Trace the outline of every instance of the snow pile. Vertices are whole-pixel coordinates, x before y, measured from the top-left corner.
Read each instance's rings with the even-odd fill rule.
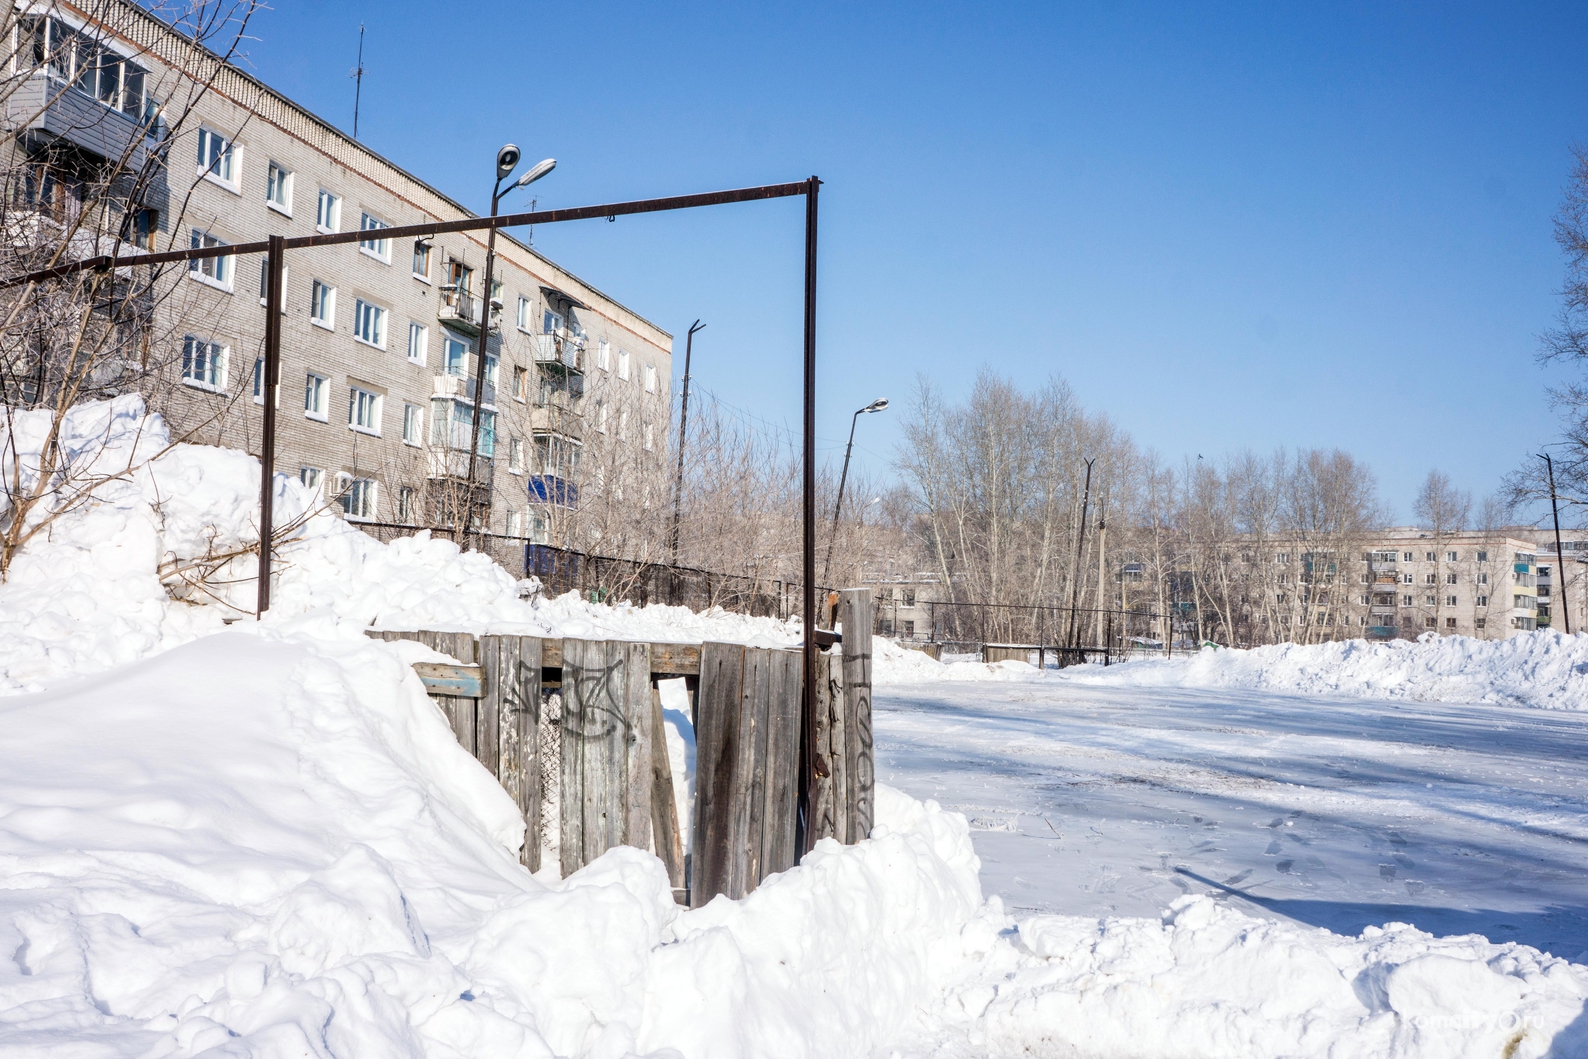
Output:
[[[863,1054],[903,1033],[958,959],[957,934],[982,904],[964,819],[879,791],[879,836],[859,848],[826,843],[798,870],[769,880],[749,899],[681,913],[659,860],[639,850],[616,849],[567,880],[529,877],[516,862],[524,827],[509,797],[459,746],[392,644],[333,642],[256,631],[224,633],[56,692],[6,698],[0,708],[8,756],[0,791],[0,1052],[38,1055],[73,1044],[78,1055],[193,1055],[211,1048],[258,1056],[617,1056],[671,1046],[693,1057],[756,1055],[775,1042],[784,1055]]]
[[[524,829],[509,798],[459,746],[392,643],[317,640],[256,629],[223,633],[57,691],[0,700],[8,757],[0,786],[0,1050],[9,1054],[334,1056],[619,1056],[660,1052],[700,1059],[746,1056],[1081,1054],[1092,1056],[1528,1056],[1581,1054],[1588,1042],[1580,1021],[1588,971],[1526,948],[1393,927],[1355,939],[1249,918],[1198,897],[1179,901],[1162,920],[1043,916],[1017,923],[982,896],[965,818],[878,788],[876,833],[857,847],[824,843],[797,869],[772,878],[747,899],[679,911],[659,860],[638,850],[616,848],[567,880],[525,874],[514,857]]]
[[[60,513],[19,553],[0,592],[0,692],[37,691],[70,676],[126,664],[222,629],[225,621],[253,613],[257,560],[258,462],[236,450],[170,443],[166,426],[134,395],[74,408],[62,423],[71,478],[104,477],[87,501]],[[708,639],[771,646],[798,643],[798,624],[711,611],[698,615],[684,608],[591,605],[572,594],[553,600],[532,598],[535,582],[516,580],[488,557],[422,533],[383,544],[323,508],[323,501],[292,478],[276,477],[275,522],[292,536],[277,548],[272,603],[266,625],[315,630],[322,636],[359,636],[366,627],[461,629],[544,635],[696,642]],[[42,440],[49,414],[23,411],[14,418],[25,467]]]
[[[1343,695],[1380,699],[1487,703],[1573,710],[1588,709],[1588,635],[1567,635],[1547,630],[1521,633],[1507,640],[1481,640],[1459,636],[1425,636],[1419,640],[1378,643],[1356,640],[1313,645],[1280,644],[1247,650],[1207,649],[1183,658],[1138,660],[1108,667],[1073,667],[1060,672],[1063,680],[1112,686],[1169,686],[1246,688],[1314,695]]]
[[[941,662],[922,652],[906,648],[887,638],[873,637],[873,684],[878,685],[896,685],[929,683],[941,681],[1019,681],[1039,678],[1043,672],[1028,663],[1016,660],[987,663],[976,661],[959,661]]]

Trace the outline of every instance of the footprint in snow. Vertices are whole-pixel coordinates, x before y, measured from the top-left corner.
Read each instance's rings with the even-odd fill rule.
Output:
[[[1224,880],[1222,885],[1229,886],[1236,886],[1243,882],[1252,875],[1252,869],[1246,869]]]
[[[1274,855],[1283,851],[1283,845],[1279,840],[1275,839],[1268,846],[1265,851],[1265,855]]]
[[[1380,864],[1378,868],[1380,877],[1386,880],[1395,880],[1397,873],[1397,866],[1386,864]]]
[[[1279,873],[1290,874],[1294,865],[1294,861],[1289,859],[1278,861],[1275,867]]]

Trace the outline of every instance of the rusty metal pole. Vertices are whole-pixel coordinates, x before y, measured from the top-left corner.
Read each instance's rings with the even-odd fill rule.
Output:
[[[472,533],[476,471],[481,424],[483,399],[485,394],[488,347],[491,325],[491,287],[493,279],[494,255],[497,227],[488,227],[482,294],[481,321],[475,380],[470,447],[465,491],[464,524],[460,530],[460,537],[466,541]],[[490,216],[494,219],[498,212],[501,179],[499,175],[492,192]],[[483,535],[486,528],[482,517],[481,535],[476,540],[476,547],[484,540]],[[461,290],[458,295],[462,301],[466,296]],[[493,421],[493,453],[494,457],[494,425]]]
[[[816,737],[815,691],[817,648],[814,637],[816,626],[815,554],[815,384],[816,265],[819,179],[813,175],[806,182],[805,288],[804,292],[802,562],[803,593],[802,618],[803,658],[799,792],[799,833],[795,847],[801,857],[811,848],[814,832],[812,794],[817,773],[829,775],[825,760],[817,754]]]
[[[261,458],[260,541],[259,545],[256,617],[262,616],[269,608],[273,526],[273,482],[275,454],[276,409],[280,374],[280,356],[282,288],[285,248],[285,236],[273,235],[268,238],[266,309],[261,387],[264,404]]]
[[[694,334],[705,327],[698,318],[688,330],[686,341],[686,359],[682,381],[681,414],[679,433],[677,471],[675,485],[675,506],[670,537],[670,552],[669,605],[677,605],[676,590],[684,465],[684,452],[686,436],[688,400],[691,377],[692,343]]]
[[[1545,454],[1539,454],[1546,463],[1551,496],[1555,543],[1557,548],[1555,566],[1558,574],[1560,602],[1560,610],[1564,618],[1566,634],[1571,635],[1571,629],[1567,590],[1567,574],[1560,534],[1557,497],[1551,456]]]

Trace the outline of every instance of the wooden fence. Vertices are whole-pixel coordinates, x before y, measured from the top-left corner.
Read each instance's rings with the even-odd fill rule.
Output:
[[[800,826],[801,656],[799,649],[764,649],[717,643],[691,645],[487,635],[434,631],[371,631],[380,640],[415,640],[458,660],[458,664],[421,663],[415,667],[462,746],[495,775],[525,815],[526,839],[521,859],[532,872],[540,869],[542,849],[553,835],[564,877],[618,844],[652,850],[665,863],[677,897],[697,907],[718,894],[742,898],[768,876],[795,865],[805,830]],[[844,643],[818,659],[811,837],[858,843],[872,829],[874,772],[870,708],[870,590],[841,592]],[[696,774],[691,856],[684,857],[658,683],[682,675],[689,690],[696,743]]]

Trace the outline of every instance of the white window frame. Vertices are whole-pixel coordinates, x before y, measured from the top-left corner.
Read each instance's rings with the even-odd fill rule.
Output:
[[[310,324],[328,330],[335,331],[336,300],[337,288],[315,278],[311,283]]]
[[[425,267],[424,271],[412,270],[412,277],[427,284],[431,284],[429,270],[435,247],[433,242],[427,242],[423,239],[416,239],[414,245],[414,256],[419,256],[419,250],[422,246],[424,250],[423,258]]]
[[[228,293],[232,293],[235,265],[234,254],[219,257],[191,260],[188,275],[194,280]],[[231,245],[207,230],[195,228],[191,230],[190,245],[193,249]]]
[[[428,352],[428,326],[415,321],[410,321],[407,357],[409,362],[422,366],[426,363]]]
[[[520,295],[517,300],[516,326],[520,332],[528,334],[532,333],[532,312],[533,304],[527,297]]]
[[[604,435],[608,433],[608,409],[605,401],[598,400],[596,404],[596,428],[598,432]]]
[[[264,359],[261,355],[256,358],[254,366],[252,383],[253,395],[253,400],[256,405],[264,406],[263,388],[263,369]]]
[[[412,403],[405,402],[402,440],[405,445],[416,447],[422,446],[424,436],[423,407]]]
[[[391,241],[388,237],[376,239],[361,239],[358,245],[360,253],[389,265],[391,260]],[[361,211],[360,232],[371,232],[392,227],[389,223],[366,211]]]
[[[512,371],[512,398],[522,403],[527,400],[529,371],[526,367],[514,365]]]
[[[288,217],[292,216],[294,172],[272,159],[267,166],[266,207]],[[272,189],[279,191],[280,199],[272,197]]]
[[[269,265],[268,257],[261,257],[261,283],[260,304],[265,307],[268,303],[268,287]],[[289,267],[283,264],[282,275],[283,298],[280,313],[285,315],[287,299],[285,293],[288,287],[289,275]]]
[[[378,484],[374,478],[356,478],[345,472],[338,475],[338,493],[345,517],[355,520],[374,520],[377,506]],[[353,511],[349,502],[356,495],[359,499],[359,511]]]
[[[358,297],[355,302],[355,316],[353,330],[355,341],[382,350],[386,349],[386,321],[389,311],[385,307]],[[366,334],[366,331],[374,332],[373,338]]]
[[[242,163],[242,147],[230,137],[208,126],[201,126],[197,135],[197,155],[195,162],[197,175],[235,194],[241,194],[237,179]],[[222,146],[218,155],[214,150],[214,144],[218,141]],[[217,172],[218,165],[223,172]]]
[[[401,486],[399,492],[397,518],[400,523],[412,524],[416,519],[415,503],[418,497],[418,490],[412,486]]]
[[[642,422],[642,449],[648,452],[654,450],[654,424],[649,419]]]
[[[182,373],[182,382],[189,387],[215,393],[224,393],[228,382],[229,360],[229,347],[222,343],[187,334],[184,338]],[[203,346],[206,368],[203,378],[192,374],[193,353],[196,346]]]
[[[316,223],[316,230],[322,233],[331,234],[339,231],[342,196],[322,187],[318,189]]]
[[[349,419],[348,424],[351,430],[371,436],[380,437],[384,395],[360,385],[350,385]],[[359,421],[367,410],[371,425]]]
[[[655,394],[658,389],[658,378],[656,369],[654,365],[648,362],[644,366],[644,386],[645,392]]]
[[[468,377],[468,360],[471,352],[469,343],[456,339],[449,334],[444,338],[442,372],[460,378]],[[460,360],[460,371],[455,373],[451,371],[451,354],[454,347],[462,350],[462,356]]]
[[[598,344],[597,359],[597,366],[603,372],[611,372],[611,347],[610,342],[604,338],[599,340]]]
[[[304,413],[306,418],[324,423],[328,422],[329,388],[329,378],[317,372],[307,372],[306,376]]]
[[[300,469],[300,482],[308,489],[315,492],[319,491],[323,482],[324,473],[322,468],[306,465],[302,465]]]
[[[617,372],[618,378],[626,381],[631,378],[630,355],[626,350],[619,349],[617,360]]]
[[[509,471],[514,474],[523,474],[525,469],[522,438],[512,436],[509,440]]]

